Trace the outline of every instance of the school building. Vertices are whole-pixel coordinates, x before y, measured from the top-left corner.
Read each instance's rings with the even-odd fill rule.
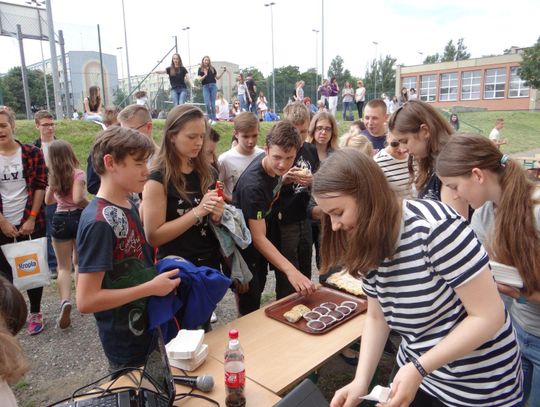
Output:
[[[473,108],[491,110],[523,110],[536,111],[540,110],[540,92],[533,88],[528,87],[519,76],[519,66],[522,59],[523,48],[513,47],[503,55],[493,56],[441,63],[410,66],[397,66],[396,71],[396,85],[395,94],[399,96],[401,88],[416,88],[419,99],[431,103],[437,108]]]

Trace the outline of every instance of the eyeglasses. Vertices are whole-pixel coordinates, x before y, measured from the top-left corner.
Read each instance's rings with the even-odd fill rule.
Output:
[[[394,148],[399,147],[400,143],[397,141],[392,141],[388,144],[390,144],[390,146]]]
[[[321,131],[330,132],[332,131],[332,127],[318,126],[315,127],[316,131],[323,132]]]
[[[137,127],[131,129],[133,129],[138,130],[145,126],[145,124],[146,126],[148,122],[146,122]]]

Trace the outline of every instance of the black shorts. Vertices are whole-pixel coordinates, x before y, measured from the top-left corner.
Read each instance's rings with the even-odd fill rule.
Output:
[[[76,209],[78,210],[69,211],[55,212],[52,222],[52,231],[51,235],[54,240],[61,241],[67,241],[76,239],[79,222],[82,211],[82,209]]]

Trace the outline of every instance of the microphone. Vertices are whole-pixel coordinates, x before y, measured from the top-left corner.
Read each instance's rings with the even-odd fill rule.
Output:
[[[214,378],[210,375],[203,375],[201,376],[173,376],[174,381],[175,383],[191,387],[204,392],[209,392],[213,389],[214,385]]]

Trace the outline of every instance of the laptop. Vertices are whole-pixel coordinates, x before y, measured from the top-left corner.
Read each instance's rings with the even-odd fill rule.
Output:
[[[175,399],[175,386],[171,372],[163,338],[159,327],[154,330],[153,338],[149,352],[147,356],[142,375],[137,389],[129,389],[103,395],[97,395],[83,400],[73,401],[66,403],[53,405],[56,407],[166,407],[172,407]]]
[[[305,379],[273,407],[329,407],[330,405],[316,385],[309,379]]]

